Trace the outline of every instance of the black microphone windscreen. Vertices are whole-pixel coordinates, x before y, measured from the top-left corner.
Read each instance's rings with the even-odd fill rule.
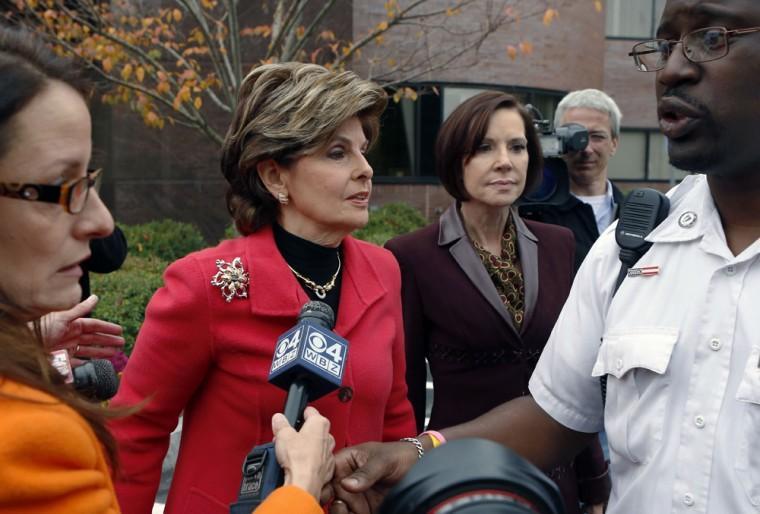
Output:
[[[74,387],[88,397],[98,400],[106,400],[111,398],[117,393],[119,382],[118,377],[112,363],[108,360],[102,359],[95,359],[73,369],[74,379]]]
[[[307,319],[330,330],[334,329],[335,323],[335,318],[333,309],[326,303],[318,301],[309,301],[303,305],[299,313],[298,318],[299,321]]]

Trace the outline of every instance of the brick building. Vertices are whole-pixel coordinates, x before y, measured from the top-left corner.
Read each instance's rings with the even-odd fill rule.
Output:
[[[603,13],[596,12],[592,0],[566,0],[560,10],[560,18],[547,28],[539,17],[523,19],[519,24],[504,26],[481,46],[476,65],[449,67],[417,78],[408,86],[437,93],[421,94],[417,101],[405,100],[391,104],[384,118],[380,141],[370,156],[376,174],[372,205],[403,201],[418,208],[432,220],[451,202],[433,175],[432,146],[440,122],[461,101],[485,88],[508,91],[539,107],[545,116],[550,117],[558,101],[570,90],[592,87],[605,90],[617,101],[624,115],[620,148],[610,165],[610,174],[624,189],[646,182],[662,188],[683,176],[667,164],[665,143],[657,128],[654,97],[654,74],[636,72],[627,54],[636,41],[652,37],[665,0],[606,0]],[[167,217],[197,223],[210,241],[218,238],[229,222],[223,202],[224,185],[218,166],[218,150],[195,133],[178,128],[158,132],[144,128],[138,118],[118,108],[112,109],[95,105],[96,147],[110,173],[103,191],[119,222],[132,223]],[[349,9],[340,9],[334,24],[358,38],[385,16],[382,0],[343,0]],[[481,21],[476,7],[454,18],[456,27],[465,32]],[[522,41],[531,41],[532,53],[509,59],[506,45],[517,45]],[[388,32],[385,48],[409,44],[409,34]],[[457,43],[453,29],[439,45]],[[354,69],[366,75],[366,58]]]

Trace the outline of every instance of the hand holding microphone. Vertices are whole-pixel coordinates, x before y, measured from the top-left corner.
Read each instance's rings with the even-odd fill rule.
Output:
[[[284,484],[297,486],[307,491],[318,500],[323,485],[331,480],[335,465],[335,461],[332,453],[335,446],[335,440],[330,434],[330,422],[313,407],[306,407],[304,414],[304,422],[299,432],[292,428],[283,414],[275,414],[272,419],[272,426],[277,460],[284,471]]]
[[[103,359],[97,359],[85,362],[77,367],[73,367],[67,350],[58,350],[50,352],[50,363],[62,375],[66,377],[65,381],[70,384],[83,395],[92,400],[103,401],[110,399],[116,394],[119,384],[118,376],[111,361]]]
[[[310,301],[301,308],[296,325],[278,338],[269,375],[269,382],[288,391],[284,409],[284,419],[276,422],[286,421],[295,431],[300,427],[307,403],[315,400],[341,387],[348,350],[348,342],[332,331],[335,323],[334,314],[330,306],[322,302]],[[278,464],[274,444],[268,443],[254,447],[243,463],[243,474],[237,502],[230,506],[230,514],[248,514],[256,507],[276,488],[283,484],[283,471]],[[309,428],[308,434],[317,429]],[[318,489],[315,496],[319,495]]]

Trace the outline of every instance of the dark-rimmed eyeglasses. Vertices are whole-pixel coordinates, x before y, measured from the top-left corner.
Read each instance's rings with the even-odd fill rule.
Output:
[[[675,46],[680,43],[683,54],[688,60],[694,63],[702,63],[724,58],[729,52],[729,39],[757,32],[760,32],[760,27],[755,27],[733,30],[729,30],[725,27],[708,27],[693,31],[685,35],[679,40],[653,39],[636,44],[628,55],[633,57],[637,70],[645,72],[659,71],[664,68]]]
[[[102,169],[88,170],[86,176],[68,181],[60,185],[48,185],[24,183],[0,183],[0,196],[20,199],[30,201],[36,201],[60,204],[69,214],[78,214],[84,209],[91,189],[99,191],[102,173]]]

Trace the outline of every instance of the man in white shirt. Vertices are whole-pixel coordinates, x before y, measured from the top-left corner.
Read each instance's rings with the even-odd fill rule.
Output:
[[[483,436],[503,443],[545,469],[577,452],[593,433],[605,428],[610,442],[613,489],[608,510],[610,514],[673,513],[747,514],[760,512],[760,300],[760,148],[755,141],[760,130],[760,110],[756,80],[760,75],[760,3],[754,0],[667,0],[656,40],[637,44],[631,53],[640,71],[655,71],[659,123],[669,142],[670,163],[684,170],[704,172],[688,179],[672,191],[669,217],[647,237],[654,245],[634,267],[650,272],[627,277],[613,298],[612,292],[619,266],[613,232],[606,232],[593,247],[582,268],[529,385],[532,395],[509,402],[466,424],[440,431],[446,439]],[[376,503],[385,486],[399,479],[416,459],[417,451],[410,443],[371,443],[343,451],[337,458],[338,484],[353,493],[338,492],[354,513],[362,514]],[[598,379],[608,375],[606,406],[602,402]],[[428,435],[419,437],[424,450],[433,446]],[[343,514],[344,503],[331,512]]]
[[[574,233],[576,246],[575,265],[576,272],[598,236],[618,217],[618,208],[624,198],[622,193],[608,178],[609,161],[615,154],[618,147],[622,115],[618,106],[610,96],[597,89],[584,89],[569,93],[558,104],[554,118],[555,127],[571,123],[581,124],[589,131],[589,142],[584,150],[567,154],[562,157],[567,167],[569,182],[569,193],[557,190],[552,196],[540,203],[529,203],[520,207],[520,214],[526,218],[567,227]]]

